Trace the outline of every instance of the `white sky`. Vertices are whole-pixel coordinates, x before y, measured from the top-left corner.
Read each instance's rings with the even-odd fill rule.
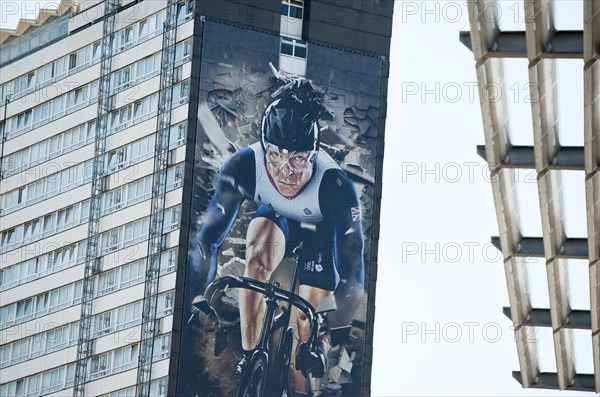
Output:
[[[459,31],[469,29],[465,1],[397,1],[395,7],[389,88],[376,306],[372,392],[373,397],[392,396],[472,395],[477,396],[551,396],[591,395],[587,393],[524,389],[512,378],[511,371],[519,369],[511,323],[502,313],[502,307],[509,304],[501,255],[489,244],[490,236],[499,234],[485,163],[476,154],[476,145],[484,143],[479,99],[474,88],[476,81],[473,54],[458,41]],[[583,94],[582,61],[567,61],[558,65],[561,114],[561,142],[566,145],[583,145]],[[531,117],[525,98],[526,61],[518,60],[506,64],[510,101],[512,138],[522,144],[532,144]],[[524,170],[517,174],[520,200],[527,209],[521,222],[526,235],[541,236],[534,173]],[[583,175],[568,175],[569,191],[565,201],[570,222],[566,228],[574,236],[586,237]],[[582,29],[583,0],[561,0],[556,2],[556,21],[558,29]],[[570,261],[575,308],[589,309],[587,261]],[[523,0],[502,0],[502,29],[524,30]],[[542,371],[555,371],[551,329],[541,329],[533,336],[538,340]],[[577,367],[579,372],[593,372],[589,332],[576,334]],[[543,263],[532,262],[526,267],[538,281],[532,285],[533,300],[541,305],[548,301]],[[9,2],[32,15],[36,3],[57,3],[1,0],[3,12]],[[0,27],[16,26],[16,17],[2,12]]]

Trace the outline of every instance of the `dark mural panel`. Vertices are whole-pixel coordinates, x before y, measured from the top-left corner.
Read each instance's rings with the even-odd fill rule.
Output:
[[[308,43],[306,79],[278,72],[280,37],[211,21],[204,22],[200,79],[200,91],[187,268],[177,390],[177,396],[291,396],[298,392],[340,396],[362,396],[365,349],[365,325],[368,307],[369,251],[371,236],[381,59]]]

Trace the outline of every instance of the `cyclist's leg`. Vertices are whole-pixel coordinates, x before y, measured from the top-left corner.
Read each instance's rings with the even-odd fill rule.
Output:
[[[311,303],[312,307],[317,308],[321,300],[332,295],[337,281],[337,276],[333,262],[332,250],[333,244],[333,223],[324,221],[316,225],[316,229],[312,233],[307,230],[303,232],[303,250],[298,263],[299,289],[299,294]],[[310,325],[305,315],[299,311],[297,319],[299,339],[298,345],[308,339],[310,332]],[[306,381],[301,371],[295,370],[294,375],[294,387],[296,392],[306,392]],[[324,343],[328,345],[327,338],[323,338]]]
[[[321,300],[333,294],[333,291],[325,289],[314,287],[307,285],[299,285],[299,295],[308,301],[312,306],[316,308]],[[297,318],[298,334],[299,334],[298,345],[308,340],[310,333],[310,324],[305,314],[299,311],[298,312]],[[306,393],[307,389],[306,380],[301,371],[297,370],[294,370],[294,388],[296,393]],[[323,342],[327,344],[326,338],[323,338]]]
[[[246,249],[246,265],[244,276],[264,282],[268,280],[273,272],[281,261],[285,253],[285,235],[280,225],[265,217],[260,216],[254,218],[249,224],[246,237],[247,244]],[[247,351],[255,348],[263,320],[265,308],[263,297],[258,293],[244,289],[240,289],[239,297],[240,311],[240,321],[242,336],[242,348]]]

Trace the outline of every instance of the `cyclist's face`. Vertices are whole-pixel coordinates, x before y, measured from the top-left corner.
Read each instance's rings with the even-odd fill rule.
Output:
[[[308,182],[312,175],[313,167],[309,160],[310,156],[310,152],[294,152],[280,151],[276,146],[268,145],[266,151],[266,155],[267,171],[271,177],[280,193],[285,196],[295,196]]]

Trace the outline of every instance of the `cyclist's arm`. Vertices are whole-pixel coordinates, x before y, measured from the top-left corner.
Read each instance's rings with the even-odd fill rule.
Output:
[[[333,328],[347,325],[353,317],[356,310],[360,304],[364,293],[364,277],[363,238],[360,202],[354,184],[342,170],[337,169],[327,171],[321,187],[321,200],[334,222],[334,260],[340,277],[340,281],[335,292],[337,310],[328,314],[328,325]]]
[[[190,300],[203,294],[208,284],[214,280],[217,269],[217,257],[220,248],[235,222],[241,204],[249,194],[254,194],[254,155],[251,149],[246,148],[233,156],[224,164],[218,177],[215,191],[206,211],[200,230],[192,241],[188,255],[188,285],[191,296]]]

